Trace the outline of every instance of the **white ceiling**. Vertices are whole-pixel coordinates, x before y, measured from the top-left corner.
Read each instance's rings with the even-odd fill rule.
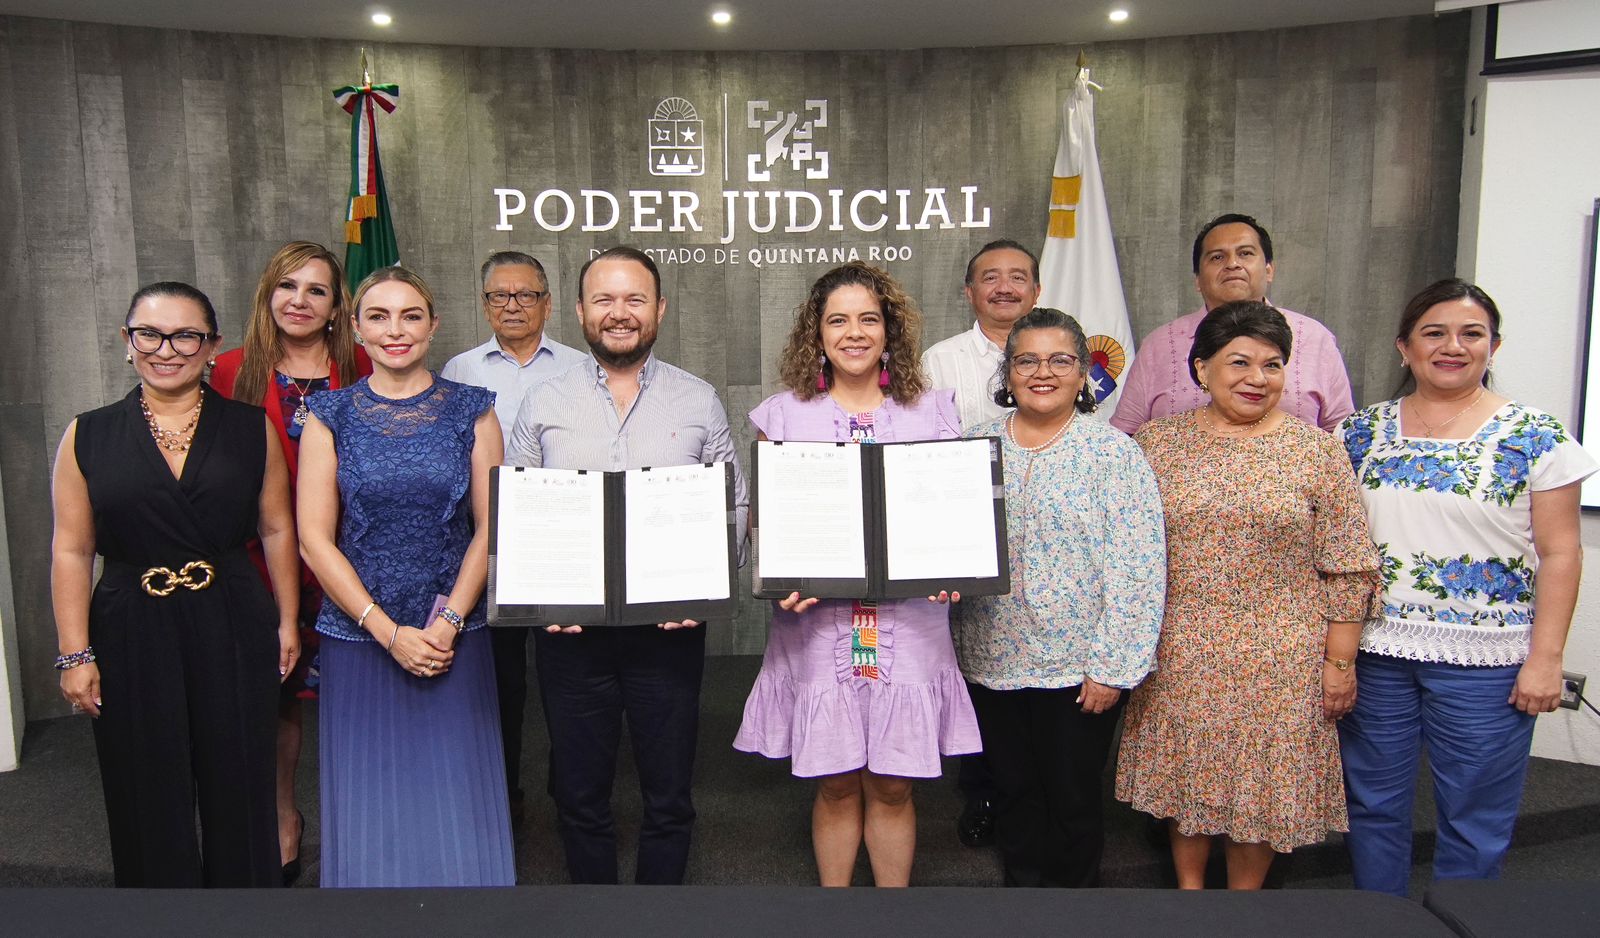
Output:
[[[449,0],[0,0],[0,14],[199,30],[392,42],[558,48],[741,50],[920,48],[1098,42],[1126,39],[1254,30],[1431,13],[1434,0]],[[735,20],[724,30],[710,25],[709,14],[715,7],[731,10]],[[391,13],[395,21],[387,28],[372,25],[369,14],[378,9]],[[1124,24],[1110,24],[1106,13],[1117,6],[1132,13]]]

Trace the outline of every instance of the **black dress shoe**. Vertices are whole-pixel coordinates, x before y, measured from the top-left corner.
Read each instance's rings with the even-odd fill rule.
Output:
[[[975,798],[968,800],[957,821],[958,836],[961,842],[967,847],[982,847],[993,846],[995,839],[995,807],[993,801],[987,798]]]

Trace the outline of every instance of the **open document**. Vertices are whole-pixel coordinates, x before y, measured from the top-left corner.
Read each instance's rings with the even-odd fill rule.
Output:
[[[798,591],[803,597],[885,599],[935,594],[946,589],[973,595],[1002,594],[1010,590],[1002,470],[997,440],[979,439],[872,445],[762,441],[754,443],[751,462],[755,494],[752,518],[755,596],[776,599]]]
[[[731,615],[736,564],[732,466],[724,463],[606,472],[497,466],[491,477],[489,616],[492,625],[634,625]]]

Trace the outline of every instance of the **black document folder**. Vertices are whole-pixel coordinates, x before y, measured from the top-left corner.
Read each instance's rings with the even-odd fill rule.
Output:
[[[960,440],[873,444],[758,441],[752,445],[752,506],[751,525],[754,596],[777,600],[797,591],[801,597],[895,599],[934,595],[943,590],[970,595],[1000,595],[1010,591],[1002,461],[998,439],[985,437]],[[909,481],[908,463],[924,462],[919,481]],[[955,470],[941,477],[927,475],[944,460]],[[895,489],[896,485],[917,488],[914,492]],[[859,459],[859,469],[842,464]]]
[[[618,626],[729,617],[734,613],[737,555],[733,468],[726,462],[700,466],[647,468],[617,472],[496,467],[491,474],[488,603],[489,624],[500,626],[553,625]],[[680,514],[699,517],[700,541],[673,544],[671,549],[644,550],[639,543],[670,535]],[[667,498],[652,497],[650,487],[701,473],[692,498],[679,489]],[[709,520],[714,512],[720,528],[711,532]],[[636,567],[630,578],[630,554]]]

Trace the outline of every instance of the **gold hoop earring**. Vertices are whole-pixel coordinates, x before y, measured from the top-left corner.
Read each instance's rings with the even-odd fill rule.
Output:
[[[131,365],[135,362],[134,361],[131,351],[125,354],[125,362]]]

